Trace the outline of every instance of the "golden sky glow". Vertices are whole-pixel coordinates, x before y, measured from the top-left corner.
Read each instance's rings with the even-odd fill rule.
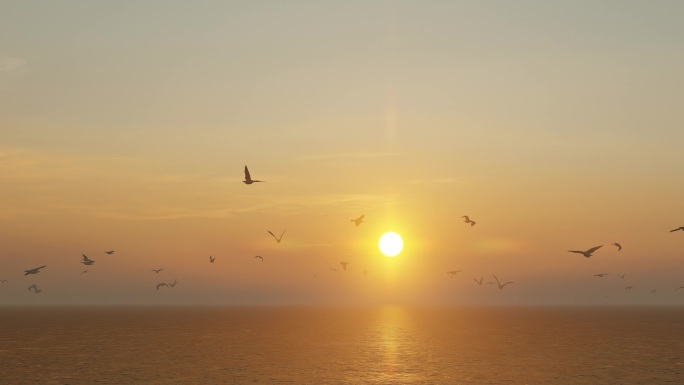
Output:
[[[684,97],[682,4],[675,2],[554,2],[538,1],[406,2],[198,2],[163,1],[98,3],[69,1],[35,4],[16,2],[0,4],[0,278],[10,281],[0,288],[0,304],[34,303],[604,303],[607,294],[617,303],[682,303],[684,297],[670,293],[684,282],[684,234],[668,232],[684,224],[684,114],[680,105]],[[384,258],[377,248],[378,238],[388,230],[402,234],[406,248],[395,258]],[[475,284],[472,278],[492,280],[491,274],[516,283],[501,291]],[[590,260],[566,251],[604,245]],[[156,282],[180,280],[173,292],[155,293]],[[245,163],[254,177],[268,182],[246,186],[241,182]],[[82,252],[95,261],[88,276],[80,276]],[[23,269],[48,265],[39,275],[23,277]],[[39,298],[25,290],[33,282],[45,289]],[[266,232],[286,230],[280,244]],[[621,289],[629,283],[640,289],[628,295]],[[367,217],[358,227],[349,221],[363,214]],[[478,225],[463,224],[462,215],[469,215]],[[451,280],[444,272],[463,269]],[[340,269],[340,261],[350,262],[346,273]],[[150,268],[166,268],[157,276]],[[601,280],[592,274],[610,272]]]

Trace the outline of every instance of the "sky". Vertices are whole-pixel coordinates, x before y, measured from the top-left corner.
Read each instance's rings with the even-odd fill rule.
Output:
[[[684,24],[684,3],[673,1],[328,1],[160,1],[68,1],[54,2],[0,1],[0,280],[0,305],[79,304],[445,304],[600,305],[619,304],[684,305],[684,265],[684,231],[669,232],[684,224],[684,129]],[[402,234],[405,249],[394,259],[381,255],[376,241],[387,230]],[[492,275],[514,283],[500,290],[494,285],[476,285],[474,278],[494,281]],[[242,184],[244,166],[265,183]],[[567,252],[604,245],[590,258]],[[84,275],[81,253],[96,261]],[[179,285],[157,291],[155,285],[176,279]],[[38,275],[23,276],[23,270],[47,265]],[[44,289],[38,296],[25,290],[33,283]],[[350,221],[363,213],[366,221],[357,227]],[[266,231],[278,234],[288,229],[278,244]],[[474,227],[462,222],[466,214],[478,223]],[[445,272],[463,270],[452,279]],[[339,261],[351,262],[344,273]]]

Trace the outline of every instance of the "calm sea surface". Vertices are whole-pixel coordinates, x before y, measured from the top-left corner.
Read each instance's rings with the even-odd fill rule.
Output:
[[[421,384],[684,384],[684,308],[436,308],[384,307],[370,308],[256,307],[243,308],[0,308],[0,384]]]

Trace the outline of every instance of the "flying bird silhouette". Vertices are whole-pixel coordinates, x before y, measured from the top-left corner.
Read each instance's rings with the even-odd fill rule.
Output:
[[[348,262],[342,261],[341,263],[340,261],[340,265],[344,268],[343,269],[346,273],[347,269],[347,265],[351,264]]]
[[[37,287],[37,285],[33,284],[32,285],[28,287],[28,291],[32,291],[37,294],[38,292],[39,294],[42,290]]]
[[[600,274],[596,274],[593,276],[599,277],[600,277],[600,278],[605,276],[609,274],[607,273],[598,273]]]
[[[46,265],[43,266],[31,269],[25,270],[25,276],[31,274],[38,274],[42,268],[46,267]]]
[[[621,244],[616,242],[616,243],[611,244],[615,246],[618,247],[618,251],[621,251],[622,247]]]
[[[597,246],[585,251],[572,250],[568,250],[568,252],[577,253],[581,254],[585,257],[588,258],[592,256],[592,252],[593,253],[597,250],[603,246],[601,245],[602,246]]]
[[[457,270],[455,271],[447,271],[446,274],[449,275],[450,278],[452,278],[458,273],[463,271],[461,270]]]
[[[656,289],[652,289],[651,292],[651,293],[655,293],[656,291]]]
[[[355,223],[355,224],[357,228],[360,224],[364,222],[365,215],[361,215],[361,216],[355,219],[350,220]]]
[[[210,263],[214,263],[215,262],[215,258],[214,257],[210,255],[209,259]]]
[[[164,282],[157,284],[156,287],[157,292],[160,288],[160,287],[164,286],[168,287],[169,285],[166,283],[162,283]]]
[[[477,284],[481,286],[483,283],[483,277],[481,277],[480,280],[478,280],[474,278],[473,279]]]
[[[85,265],[93,265],[95,261],[91,260],[84,254],[82,254],[83,260],[81,263],[83,263]]]
[[[467,216],[462,216],[462,218],[466,218],[464,220],[465,223],[469,223],[471,226],[471,227],[475,225],[476,223],[476,222],[471,220],[469,217],[470,216],[465,215]]]
[[[684,286],[681,286],[677,288],[674,290],[677,291],[680,289],[684,289]]]
[[[178,283],[176,278],[175,280],[174,278],[174,282],[173,283],[169,283],[168,285],[173,288]]]
[[[498,285],[499,289],[503,289],[507,284],[511,284],[515,282],[510,281],[503,284],[501,284],[497,277],[494,275],[492,276],[495,278]]]
[[[672,232],[678,231],[680,230],[684,231],[684,226],[680,227],[679,227],[675,229],[669,231]]]
[[[103,253],[111,255],[114,254],[115,251],[113,250],[109,250],[111,251],[106,251]]]
[[[164,270],[164,268],[160,268],[162,269],[154,269],[150,270],[153,271],[158,274],[159,272]]]
[[[277,242],[278,243],[280,243],[284,234],[287,230],[288,229],[285,229],[279,238],[274,235],[271,231],[268,231],[268,233],[272,235]]]
[[[255,260],[257,258],[261,259],[262,263],[264,260],[262,256],[255,256]]]
[[[6,280],[0,280],[0,283],[5,283],[9,281]]]
[[[319,273],[314,273],[316,274],[312,273],[313,278],[317,278],[317,277]]]
[[[245,176],[245,180],[242,182],[249,185],[250,184],[258,182],[264,182],[266,181],[256,180],[252,180],[247,166],[245,164],[244,172]]]
[[[627,273],[622,273],[624,274],[617,274],[621,279],[625,279],[624,278],[626,274]]]
[[[624,288],[624,291],[631,290],[633,289],[633,286],[628,286]]]

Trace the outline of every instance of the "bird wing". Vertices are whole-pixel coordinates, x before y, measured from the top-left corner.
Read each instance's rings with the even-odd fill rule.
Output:
[[[267,232],[271,235],[277,240],[277,237],[270,231]]]
[[[502,287],[502,288],[506,286],[507,284],[511,284],[515,282],[510,281],[508,282],[507,282],[500,286]]]
[[[244,170],[245,176],[245,180],[247,180],[247,181],[251,180],[251,177],[248,169],[246,165],[245,166]]]
[[[283,236],[287,230],[286,228],[281,235],[280,238],[281,240]]]
[[[572,250],[568,250],[568,252],[583,254],[585,253],[584,251]]]
[[[498,285],[501,286],[500,282],[496,276],[492,274],[493,276],[496,280]]]
[[[163,286],[167,286],[168,288],[168,284],[166,283],[159,283],[156,287],[158,291],[160,287]]]
[[[592,253],[596,251],[597,250],[603,246],[601,245],[599,246],[597,246],[592,248],[588,250],[587,249],[587,253]]]

